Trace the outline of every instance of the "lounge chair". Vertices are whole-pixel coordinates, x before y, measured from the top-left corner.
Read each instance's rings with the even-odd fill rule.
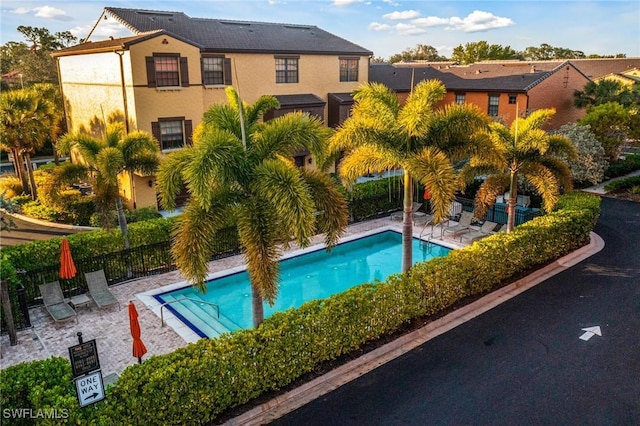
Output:
[[[77,323],[77,316],[76,312],[66,300],[65,300],[59,281],[54,281],[48,283],[39,285],[40,293],[41,293],[45,308],[56,322],[75,317]]]
[[[390,220],[395,220],[402,221],[403,219],[404,210],[399,211],[391,213]],[[414,214],[421,208],[422,204],[423,203],[418,203],[414,202],[412,206],[412,211]]]
[[[110,290],[109,291],[107,280],[103,270],[99,270],[97,271],[85,273],[85,276],[90,295],[100,309],[101,308],[108,307],[117,304],[119,308],[119,302]]]
[[[462,211],[458,224],[444,228],[444,233],[452,235],[453,237],[457,237],[465,233],[470,232],[470,228],[473,217],[473,213],[466,211]]]
[[[495,229],[498,224],[494,222],[490,221],[485,221],[479,230],[473,230],[468,233],[462,235],[460,239],[461,243],[464,240],[471,243],[475,241],[479,240],[495,233]]]

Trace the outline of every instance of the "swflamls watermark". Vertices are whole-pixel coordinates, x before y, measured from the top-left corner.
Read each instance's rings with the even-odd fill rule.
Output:
[[[6,408],[2,410],[2,417],[6,419],[12,418],[13,419],[67,419],[69,416],[68,409],[65,408],[61,409],[51,409],[53,408],[45,409],[19,408]]]

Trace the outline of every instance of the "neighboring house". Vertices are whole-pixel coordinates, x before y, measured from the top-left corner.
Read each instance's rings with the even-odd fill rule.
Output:
[[[634,85],[640,83],[640,68],[635,68],[620,72],[611,73],[593,80],[598,81],[606,79],[613,80],[617,81],[621,83],[623,87],[628,87],[630,88]]]
[[[163,154],[191,143],[192,131],[212,104],[226,102],[225,87],[233,86],[245,102],[254,103],[261,95],[275,95],[281,103],[281,109],[267,113],[264,119],[270,119],[294,110],[305,111],[320,118],[328,124],[338,125],[329,118],[338,116],[351,104],[349,93],[368,80],[369,62],[372,52],[314,26],[192,18],[183,13],[106,7],[87,39],[100,27],[114,20],[131,31],[134,36],[98,41],[90,41],[52,53],[58,62],[61,88],[65,102],[68,129],[96,133],[102,129],[105,121],[115,117],[125,122],[128,130],[145,130],[156,136]],[[125,176],[122,194],[130,208],[157,206],[154,176]],[[313,163],[307,151],[296,153],[295,162],[301,166]]]
[[[509,125],[517,114],[522,115],[535,110],[545,108],[556,108],[556,113],[548,128],[557,128],[564,124],[575,122],[583,116],[586,111],[576,108],[573,104],[575,90],[583,90],[585,84],[610,73],[632,72],[634,68],[640,66],[640,58],[622,59],[595,59],[556,61],[490,61],[461,66],[455,63],[445,62],[428,63],[419,61],[407,63],[390,64],[371,64],[370,81],[380,82],[397,91],[402,99],[410,92],[412,81],[414,85],[424,79],[440,79],[447,89],[447,95],[442,104],[459,103],[472,103],[491,116],[497,117]]]

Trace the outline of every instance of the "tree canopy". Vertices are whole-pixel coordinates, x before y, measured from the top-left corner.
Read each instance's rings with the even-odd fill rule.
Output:
[[[401,52],[402,53],[392,55],[389,60],[390,63],[395,63],[403,61],[423,60],[435,62],[436,61],[444,61],[448,58],[439,55],[437,49],[434,47],[429,45],[417,44],[415,48],[408,48]]]
[[[57,72],[55,60],[49,53],[70,46],[77,42],[77,38],[69,31],[52,33],[45,27],[17,26],[17,30],[24,36],[26,42],[9,41],[0,47],[0,69],[2,74],[17,70],[22,76],[22,84],[26,86],[36,83],[48,82],[57,84]]]

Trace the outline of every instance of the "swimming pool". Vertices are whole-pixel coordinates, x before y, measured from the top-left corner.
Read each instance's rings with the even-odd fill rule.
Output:
[[[388,230],[339,244],[328,252],[323,248],[283,260],[280,264],[280,280],[278,296],[273,306],[264,305],[265,318],[276,312],[299,306],[308,301],[325,298],[360,284],[377,280],[383,281],[391,274],[398,273],[401,269],[402,234]],[[251,291],[247,271],[242,271],[217,278],[207,283],[207,292],[203,293],[197,288],[190,286],[154,295],[156,300],[175,315],[200,337],[216,337],[225,332],[252,327]],[[447,256],[451,249],[431,243],[427,245],[414,237],[413,242],[413,263],[425,261],[435,257]]]

